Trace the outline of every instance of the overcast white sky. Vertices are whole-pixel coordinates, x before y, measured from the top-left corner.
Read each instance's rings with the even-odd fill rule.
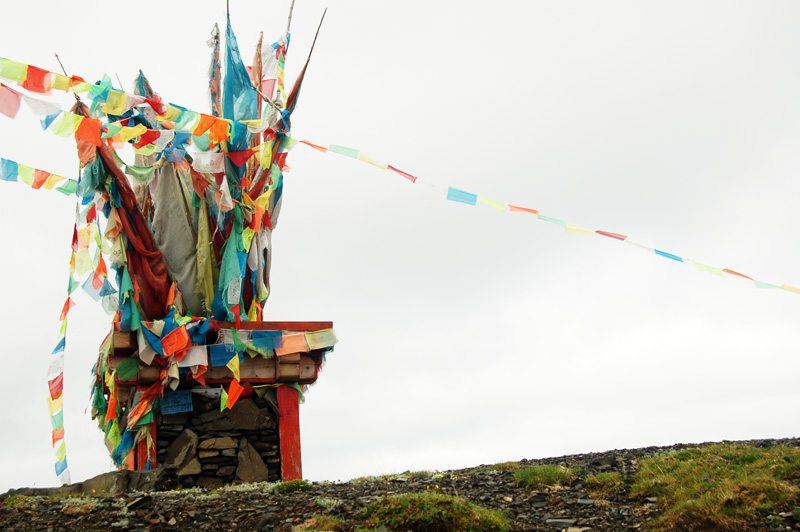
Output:
[[[800,294],[756,288],[747,280],[714,276],[611,239],[573,235],[533,216],[447,202],[442,192],[424,184],[449,185],[594,229],[624,233],[640,243],[714,266],[736,270],[765,282],[800,286],[799,210],[800,136],[800,4],[792,1],[555,2],[388,2],[345,0],[331,3],[293,120],[295,137],[347,146],[421,177],[417,184],[345,157],[298,147],[290,154],[283,209],[276,232],[268,320],[333,320],[340,342],[300,412],[305,474],[311,480],[333,480],[418,469],[447,469],[501,461],[650,445],[798,435]],[[54,485],[45,367],[58,336],[58,316],[66,294],[74,200],[14,183],[0,183],[4,251],[0,330],[5,346],[0,379],[0,488]],[[206,112],[209,51],[205,44],[214,22],[224,23],[225,1],[161,2],[157,7],[87,0],[78,8],[63,2],[17,2],[0,17],[0,56],[57,71],[56,51],[69,71],[93,82],[107,72],[129,90],[140,67],[165,100]],[[111,469],[100,433],[86,413],[90,370],[110,320],[82,293],[67,330],[65,397],[67,452],[74,481]],[[74,178],[78,167],[73,142],[40,130],[38,118],[24,106],[14,121],[0,115],[0,156]],[[289,0],[266,2],[231,0],[232,19],[244,58],[251,57],[260,29],[270,43],[284,30]],[[293,82],[305,58],[325,1],[296,0],[286,80]]]

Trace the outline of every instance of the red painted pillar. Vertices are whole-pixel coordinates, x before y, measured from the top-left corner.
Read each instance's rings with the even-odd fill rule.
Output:
[[[282,481],[298,480],[302,478],[301,448],[299,418],[299,396],[296,389],[285,385],[277,387],[277,394],[279,413],[279,428],[281,463],[281,477]]]

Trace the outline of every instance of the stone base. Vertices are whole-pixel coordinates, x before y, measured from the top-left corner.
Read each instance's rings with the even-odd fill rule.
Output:
[[[220,400],[192,393],[193,412],[156,416],[157,461],[159,465],[175,468],[181,485],[187,487],[197,486],[212,488],[235,482],[281,481],[281,472],[277,401],[274,390],[268,390],[263,398],[256,397],[240,398],[232,408],[220,412]]]

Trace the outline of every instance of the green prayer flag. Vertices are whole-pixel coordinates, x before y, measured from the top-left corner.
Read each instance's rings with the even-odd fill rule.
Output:
[[[127,382],[134,380],[137,378],[139,370],[139,360],[138,356],[130,356],[118,364],[115,371],[121,380]]]
[[[68,195],[74,194],[77,189],[78,182],[71,179],[67,179],[64,184],[55,189],[63,194]]]
[[[224,389],[221,389],[220,406],[220,412],[224,411],[227,405],[227,401],[228,395]]]

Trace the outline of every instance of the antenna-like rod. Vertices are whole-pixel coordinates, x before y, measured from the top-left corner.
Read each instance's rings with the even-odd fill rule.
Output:
[[[292,0],[289,11],[286,34],[288,35],[290,32],[291,23],[292,19],[293,8],[294,6],[295,0]]]
[[[58,62],[62,69],[62,71],[66,77],[70,77],[67,73],[57,53],[54,53],[55,56]],[[77,93],[72,92],[77,102],[79,103],[81,102],[80,98]]]

